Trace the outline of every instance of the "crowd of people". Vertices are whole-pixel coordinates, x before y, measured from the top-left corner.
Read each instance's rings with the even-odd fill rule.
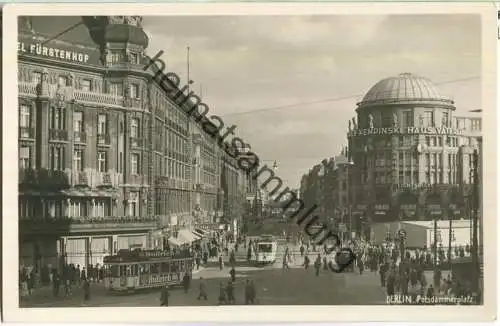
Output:
[[[86,267],[80,267],[80,265],[68,264],[62,263],[61,269],[53,268],[49,265],[43,268],[39,272],[34,266],[21,266],[19,273],[19,286],[21,297],[28,298],[34,293],[35,289],[44,285],[51,286],[53,297],[67,297],[73,295],[73,287],[82,287],[84,294],[84,299],[88,300],[90,296],[90,283],[99,283],[104,280],[105,270],[105,266],[98,264],[94,265],[90,264]]]
[[[399,247],[394,243],[388,243],[376,245],[363,241],[353,241],[348,244],[356,254],[357,258],[351,269],[363,274],[365,268],[380,275],[380,285],[385,288],[387,295],[399,294],[403,295],[446,296],[453,296],[457,297],[473,295],[470,280],[459,279],[454,271],[449,269],[449,256],[443,247],[438,245],[437,250],[433,248],[419,248],[405,249],[403,260]],[[470,245],[453,248],[451,258],[470,256]],[[437,258],[433,255],[437,252]]]

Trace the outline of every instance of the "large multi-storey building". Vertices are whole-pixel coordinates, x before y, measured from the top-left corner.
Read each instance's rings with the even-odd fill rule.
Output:
[[[67,35],[79,38],[66,41],[64,35],[55,39],[37,30],[50,25],[50,17],[22,17],[19,21],[18,57],[19,115],[19,189],[20,255],[21,263],[39,267],[50,264],[56,267],[62,258],[68,263],[83,265],[101,263],[104,256],[122,249],[151,246],[150,230],[176,225],[180,226],[192,223],[213,223],[217,217],[234,218],[239,216],[234,204],[242,197],[239,183],[247,184],[235,160],[229,157],[217,141],[203,130],[201,123],[189,118],[184,107],[160,87],[152,69],[144,69],[147,62],[144,52],[148,44],[148,38],[141,26],[142,18],[138,16],[114,16],[108,17],[84,17],[84,23]]]
[[[467,199],[470,195],[471,173],[473,151],[477,146],[476,138],[481,134],[481,118],[455,116],[455,109],[454,101],[442,95],[430,80],[407,73],[384,79],[371,88],[357,105],[357,116],[349,122],[349,131],[348,136],[350,157],[354,163],[350,181],[352,191],[353,203],[363,208],[359,215],[369,216],[373,222],[399,220],[423,220],[437,217],[461,218],[465,217]]]
[[[437,218],[466,218],[470,215],[473,155],[474,149],[478,149],[477,139],[481,134],[481,118],[455,116],[455,106],[452,100],[442,95],[429,79],[405,73],[398,76],[384,79],[370,89],[356,109],[357,116],[349,122],[348,147],[339,158],[325,160],[312,168],[302,179],[300,192],[307,205],[317,204],[321,213],[337,225],[344,224],[345,229],[368,236],[371,223],[405,220],[425,220]]]

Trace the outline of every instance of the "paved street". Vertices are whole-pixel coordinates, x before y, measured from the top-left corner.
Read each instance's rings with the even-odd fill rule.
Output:
[[[245,256],[242,248],[237,256],[239,262],[236,268],[237,273],[236,277],[237,281],[235,296],[238,304],[244,304],[244,291],[243,282],[247,279],[253,279],[256,285],[258,304],[263,305],[322,305],[385,304],[385,294],[379,283],[377,274],[367,273],[361,276],[353,273],[336,274],[322,270],[317,278],[312,268],[307,271],[300,267],[302,260],[299,253],[295,263],[289,271],[281,270],[281,262],[277,261],[273,266],[255,267],[241,261]],[[22,307],[36,307],[101,306],[158,306],[160,294],[158,290],[125,295],[114,295],[106,293],[101,284],[93,284],[90,302],[83,302],[83,292],[79,289],[75,289],[73,295],[67,298],[53,298],[49,288],[40,289],[30,298],[21,302]],[[225,267],[221,272],[218,267],[210,266],[193,274],[193,280],[191,288],[187,294],[180,288],[171,289],[170,306],[205,305],[217,305],[220,282],[226,283],[229,278],[229,268]],[[197,301],[199,280],[200,276],[205,279],[208,295],[208,301]]]

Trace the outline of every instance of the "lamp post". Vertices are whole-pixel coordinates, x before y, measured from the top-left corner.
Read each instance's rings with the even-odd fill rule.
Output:
[[[348,211],[349,227],[349,236],[352,237],[352,206],[351,189],[351,179],[350,168],[354,166],[354,163],[350,157],[349,158],[346,167],[347,190],[347,197],[346,195]]]
[[[478,228],[483,226],[483,222],[479,223],[480,205],[481,195],[482,197],[480,186],[480,175],[479,171],[481,162],[479,162],[479,151],[482,150],[482,137],[480,136],[476,138],[478,144],[478,148],[474,149],[473,156],[472,172],[473,176],[472,203],[472,246],[471,254],[473,269],[473,278],[472,287],[475,294],[478,296],[482,289],[480,280],[482,277],[480,269],[480,262],[479,262],[481,246],[479,244],[479,235],[482,241],[482,229],[481,231],[481,235],[478,234]],[[470,110],[469,112],[478,113],[482,113],[482,109],[478,109],[474,110]]]
[[[475,149],[473,155],[473,184],[472,213],[472,225],[473,229],[472,240],[472,255],[471,255],[473,267],[473,291],[477,294],[479,290],[479,280],[480,276],[479,259],[478,233],[479,205],[479,175],[478,171],[479,159],[479,155],[477,149]]]

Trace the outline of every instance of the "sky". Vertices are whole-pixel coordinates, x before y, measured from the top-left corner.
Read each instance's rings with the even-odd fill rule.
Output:
[[[298,187],[302,175],[324,158],[338,155],[346,140],[348,120],[354,116],[356,104],[371,87],[381,79],[407,72],[427,77],[437,84],[457,80],[461,81],[437,85],[443,94],[455,100],[458,114],[481,107],[481,32],[480,17],[473,15],[348,15],[332,16],[279,16],[145,17],[143,25],[150,36],[149,54],[162,50],[167,69],[177,73],[183,77],[187,76],[187,47],[190,47],[190,77],[194,82],[191,88],[201,94],[213,113],[222,117],[225,123],[237,125],[236,133],[252,146],[261,159],[278,162],[277,174],[291,187]]]
[[[226,126],[236,125],[236,134],[247,142],[262,160],[270,166],[274,160],[278,163],[277,173],[289,187],[298,187],[302,175],[324,158],[337,156],[346,141],[348,120],[355,116],[356,104],[375,83],[384,78],[408,72],[429,78],[436,83],[442,94],[455,100],[458,114],[466,115],[468,110],[481,108],[481,32],[480,15],[331,15],[322,16],[144,16],[143,25],[150,41],[146,51],[151,57],[161,50],[165,52],[162,57],[169,71],[177,73],[185,83],[187,72],[187,47],[190,47],[190,79],[195,82],[190,88],[202,96],[203,100],[211,109],[211,113],[222,117]]]

